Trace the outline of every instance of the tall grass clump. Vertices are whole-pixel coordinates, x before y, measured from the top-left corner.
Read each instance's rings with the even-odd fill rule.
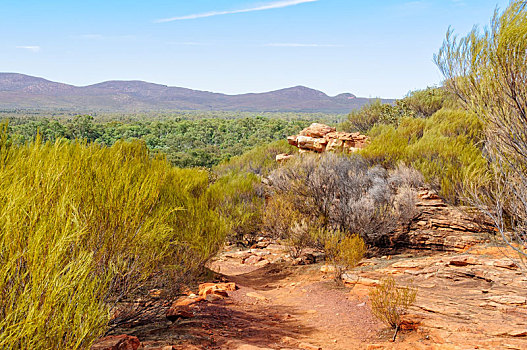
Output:
[[[219,248],[230,226],[228,219],[220,213],[218,206],[220,193],[212,189],[207,171],[174,168],[164,158],[151,155],[142,142],[118,142],[110,148],[83,142],[71,142],[60,139],[53,143],[44,143],[39,139],[21,146],[10,145],[5,128],[0,134],[0,348],[15,349],[71,349],[88,348],[94,340],[103,334],[109,321],[111,305],[151,284],[173,287],[182,277],[192,275]]]
[[[275,159],[276,155],[284,153],[291,154],[299,152],[297,148],[288,144],[287,140],[280,140],[255,147],[239,156],[233,157],[229,160],[221,164],[214,168],[214,171],[220,174],[223,174],[234,171],[239,172],[247,172],[262,176],[267,176],[273,170],[279,166]]]

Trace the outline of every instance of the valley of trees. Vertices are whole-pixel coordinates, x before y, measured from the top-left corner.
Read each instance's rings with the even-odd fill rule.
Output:
[[[343,119],[336,115],[273,115],[257,116],[219,112],[219,118],[195,113],[184,116],[60,116],[46,118],[8,113],[0,131],[0,348],[71,349],[88,348],[110,328],[112,307],[132,296],[145,295],[151,288],[164,288],[175,296],[181,287],[204,272],[205,263],[228,241],[250,246],[261,231],[289,245],[292,256],[309,247],[324,251],[329,261],[339,268],[354,268],[363,256],[391,247],[394,229],[413,220],[416,191],[423,186],[434,189],[448,204],[474,206],[495,225],[497,239],[515,249],[519,266],[527,255],[527,128],[527,6],[524,1],[513,1],[504,12],[495,14],[490,27],[482,31],[474,30],[464,37],[455,37],[450,31],[435,60],[445,77],[444,85],[416,91],[390,105],[375,101]],[[353,155],[325,153],[300,155],[284,139],[297,133],[313,121],[330,123],[345,131],[365,132],[371,140],[367,147]],[[282,153],[296,154],[294,159],[280,165],[275,161],[275,155]],[[343,272],[337,268],[336,281]]]

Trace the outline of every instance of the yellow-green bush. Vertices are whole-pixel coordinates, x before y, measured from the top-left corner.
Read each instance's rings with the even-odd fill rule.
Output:
[[[479,120],[474,114],[462,110],[444,109],[435,112],[429,119],[403,117],[398,126],[388,125],[378,125],[370,130],[371,144],[360,152],[365,158],[375,163],[380,163],[387,167],[395,167],[399,162],[403,162],[419,170],[423,175],[426,181],[439,191],[441,195],[451,202],[459,202],[459,191],[465,182],[478,182],[485,178],[487,170],[487,163],[482,153],[480,141],[483,136],[483,127]]]
[[[161,283],[171,287],[182,277],[196,270],[219,248],[230,226],[228,219],[219,210],[221,192],[211,186],[207,171],[174,168],[162,157],[152,157],[142,142],[127,143],[119,142],[110,148],[92,144],[59,140],[54,143],[43,143],[39,140],[20,146],[10,146],[4,131],[0,136],[0,348],[27,349],[69,349],[86,348],[105,331],[109,318],[109,305],[140,289],[146,283]]]
[[[218,178],[210,188],[209,191],[216,200],[216,204],[220,213],[228,220],[230,229],[231,237],[238,243],[246,242],[251,243],[260,229],[262,221],[262,210],[264,203],[264,198],[260,195],[258,190],[261,182],[257,175],[234,170]]]
[[[366,253],[367,249],[366,245],[363,239],[358,234],[350,235],[346,235],[338,230],[336,231],[326,231],[322,233],[322,241],[324,244],[324,250],[326,254],[326,260],[332,263],[335,269],[335,280],[340,281],[342,280],[342,276],[345,271],[357,266]]]
[[[220,174],[227,173],[231,171],[239,171],[252,173],[265,176],[278,167],[278,165],[275,159],[276,155],[284,153],[292,154],[298,152],[297,148],[288,144],[287,140],[280,140],[256,147],[239,156],[233,157],[228,161],[221,164],[213,169],[214,171]]]
[[[390,276],[382,280],[380,284],[370,291],[369,295],[371,302],[372,313],[380,320],[392,328],[397,329],[401,323],[401,316],[405,314],[410,306],[413,304],[416,298],[418,290],[415,288],[404,286],[400,286],[395,282],[394,278]]]

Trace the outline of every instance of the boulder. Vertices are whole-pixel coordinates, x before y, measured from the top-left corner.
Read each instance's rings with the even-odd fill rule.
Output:
[[[284,162],[293,158],[295,156],[288,154],[277,154],[275,158],[276,162],[281,163],[279,162]]]
[[[321,153],[327,151],[341,152],[348,153],[354,152],[361,148],[365,147],[367,143],[367,137],[359,133],[337,132],[335,128],[327,125],[317,123],[313,123],[308,127],[303,130],[297,135],[292,135],[287,138],[289,144],[293,145],[299,148],[300,153],[312,152]],[[284,161],[281,156],[279,160],[277,156],[277,161]]]
[[[310,126],[302,130],[299,135],[302,136],[307,136],[315,138],[321,138],[325,136],[327,134],[331,132],[335,132],[336,128],[323,124],[319,123],[312,123]]]
[[[141,344],[138,338],[134,336],[126,335],[112,335],[99,339],[91,348],[91,350],[137,350]]]
[[[199,285],[199,296],[206,299],[208,295],[213,294],[217,295],[221,297],[228,297],[228,291],[234,291],[237,289],[236,284],[231,282],[232,283],[204,283]]]

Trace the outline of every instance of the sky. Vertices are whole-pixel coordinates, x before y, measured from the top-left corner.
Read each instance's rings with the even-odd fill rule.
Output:
[[[363,97],[400,98],[413,90],[440,84],[442,77],[433,60],[450,26],[460,35],[467,33],[474,25],[484,26],[488,24],[496,8],[505,8],[509,0],[201,0],[83,0],[0,0],[0,71],[22,73],[75,85],[87,85],[109,80],[142,80],[167,85],[232,94],[269,91],[292,86],[302,85],[317,89],[331,95],[347,92]]]

